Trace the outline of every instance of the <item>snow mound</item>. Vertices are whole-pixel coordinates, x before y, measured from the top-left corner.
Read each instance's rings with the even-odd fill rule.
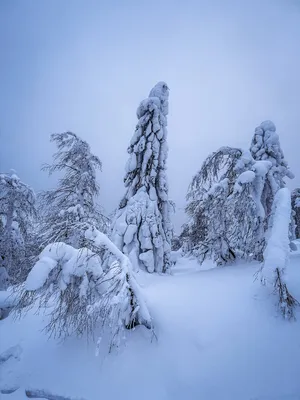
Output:
[[[23,351],[20,361],[10,360],[0,366],[0,388],[9,383],[13,389],[17,384],[19,389],[6,396],[8,400],[24,400],[26,390],[48,394],[49,400],[58,400],[58,397],[50,399],[49,394],[55,394],[65,400],[83,398],[89,400],[109,399],[156,400],[275,400],[298,399],[300,391],[299,373],[300,359],[300,325],[298,321],[291,323],[279,318],[273,303],[274,298],[258,282],[253,283],[258,264],[245,264],[204,270],[193,260],[179,259],[172,275],[152,275],[140,270],[137,276],[155,324],[157,337],[150,341],[148,331],[138,327],[131,333],[125,346],[116,353],[109,355],[101,349],[98,358],[94,354],[95,345],[79,339],[71,338],[64,342],[50,340],[40,331],[46,317],[30,313],[23,319],[17,322],[10,317],[0,322],[0,354],[12,346],[22,345]],[[292,256],[287,277],[289,288],[300,298],[300,258],[297,254]]]

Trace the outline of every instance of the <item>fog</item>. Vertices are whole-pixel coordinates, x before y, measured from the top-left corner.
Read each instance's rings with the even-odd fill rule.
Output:
[[[100,202],[108,214],[116,207],[124,191],[123,183],[124,169],[128,156],[126,150],[136,125],[136,108],[158,81],[165,80],[170,88],[168,127],[169,154],[168,165],[170,196],[178,206],[174,222],[178,232],[185,219],[184,213],[185,197],[189,183],[207,155],[222,145],[249,147],[254,130],[263,120],[270,119],[276,124],[285,156],[297,178],[287,185],[292,188],[300,185],[300,135],[298,131],[300,115],[300,2],[295,0],[191,1],[70,1],[0,1],[0,170],[7,173],[12,167],[22,179],[37,191],[55,186],[55,177],[50,179],[39,169],[43,163],[50,162],[56,147],[48,141],[51,133],[71,130],[89,142],[93,151],[103,161],[103,170],[99,177],[101,188]]]

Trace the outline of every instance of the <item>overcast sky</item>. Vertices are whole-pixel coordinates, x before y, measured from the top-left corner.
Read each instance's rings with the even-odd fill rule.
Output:
[[[136,108],[158,81],[165,80],[170,88],[168,127],[169,152],[168,171],[171,198],[177,203],[178,213],[175,222],[177,230],[184,221],[183,209],[188,184],[208,153],[223,145],[248,147],[255,127],[268,118],[275,122],[286,158],[297,177],[288,187],[300,186],[300,0],[180,0],[123,1],[61,0],[1,0],[0,8],[0,170],[6,172],[14,168],[22,180],[30,184],[36,191],[53,186],[56,182],[39,169],[42,163],[50,161],[55,148],[48,140],[51,133],[71,130],[89,142],[93,151],[103,161],[103,171],[99,176],[101,187],[101,203],[108,213],[116,207],[124,191],[123,185],[124,167],[127,160],[127,146],[134,132],[136,121]]]

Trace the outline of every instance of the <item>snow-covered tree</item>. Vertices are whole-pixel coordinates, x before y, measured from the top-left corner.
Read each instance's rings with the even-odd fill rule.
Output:
[[[223,147],[211,154],[204,162],[201,169],[195,176],[190,184],[187,196],[188,204],[186,210],[190,219],[188,225],[188,234],[185,239],[189,242],[186,246],[198,259],[201,264],[206,258],[211,258],[218,264],[223,264],[236,258],[238,252],[242,251],[241,247],[247,240],[244,234],[243,240],[239,235],[237,238],[237,230],[239,223],[238,203],[236,197],[235,184],[240,174],[249,168],[251,164],[252,158],[250,154],[239,149],[227,147]],[[239,242],[233,245],[234,240]]]
[[[96,179],[96,171],[101,169],[101,162],[98,157],[92,154],[89,145],[75,134],[71,132],[50,135],[52,140],[57,146],[58,150],[54,155],[54,159],[52,165],[47,165],[42,168],[50,173],[61,172],[61,177],[56,188],[43,192],[39,196],[39,208],[41,220],[40,229],[43,246],[53,242],[63,242],[76,248],[85,247],[85,239],[83,233],[85,227],[94,226],[101,231],[105,231],[107,227],[107,220],[103,215],[100,208],[96,202],[96,198],[99,194],[99,186]]]
[[[110,348],[119,344],[124,335],[124,329],[130,329],[137,325],[143,325],[152,330],[152,321],[134,274],[130,260],[109,240],[107,236],[94,228],[89,228],[85,233],[86,240],[93,242],[95,251],[85,248],[78,249],[61,242],[50,244],[42,251],[37,262],[28,275],[18,308],[22,315],[26,305],[30,308],[38,301],[40,311],[46,309],[51,304],[50,320],[45,328],[48,333],[57,337],[65,337],[73,334],[93,336],[99,326],[110,333]],[[103,246],[115,257],[111,266],[104,272],[102,268],[101,254]]]
[[[269,121],[264,121],[256,130],[251,146],[251,152],[228,147],[222,147],[207,158],[203,164],[201,169],[193,179],[187,195],[188,205],[186,210],[190,218],[188,239],[190,244],[187,248],[191,250],[201,263],[208,256],[220,265],[238,258],[262,260],[264,248],[266,244],[265,237],[275,195],[279,189],[285,186],[284,177],[293,177],[283,156],[274,124]],[[198,236],[192,234],[193,232],[198,232]],[[197,227],[202,228],[197,231]]]
[[[142,266],[149,272],[167,272],[171,264],[170,258],[171,242],[173,234],[173,229],[171,221],[171,213],[174,205],[168,200],[168,185],[166,173],[166,167],[168,149],[167,142],[167,122],[169,90],[165,82],[159,82],[151,91],[148,98],[141,102],[137,110],[138,123],[133,137],[128,148],[130,156],[126,166],[126,175],[124,179],[126,191],[117,211],[112,226],[112,239],[121,251],[128,255],[135,267]]]
[[[267,236],[267,245],[264,252],[264,263],[261,271],[262,275],[261,278],[264,284],[269,285],[274,288],[274,292],[278,297],[278,302],[279,310],[286,319],[294,318],[294,309],[299,303],[290,293],[287,287],[284,274],[289,262],[290,247],[289,246],[289,229],[291,214],[291,196],[289,190],[286,188],[281,188],[276,192],[272,206],[271,214]]]
[[[5,267],[1,266],[0,269],[0,291],[2,291],[6,290],[9,285],[9,276]]]
[[[279,189],[285,187],[285,178],[287,177],[293,180],[294,175],[290,170],[287,162],[284,157],[284,154],[281,148],[278,135],[274,123],[270,121],[263,121],[255,130],[250,149],[253,159],[257,161],[270,161],[271,166],[267,174],[262,196],[262,202],[266,215],[270,215],[275,195]]]
[[[13,171],[11,174],[0,174],[0,264],[1,284],[4,288],[9,282],[13,284],[24,281],[29,270],[32,253],[29,245],[33,240],[33,224],[36,216],[35,201],[35,195],[32,189],[21,181]]]
[[[177,251],[182,247],[183,243],[180,237],[176,235],[173,235],[172,242],[171,240],[171,245],[172,251]]]
[[[295,232],[294,230],[295,236],[295,238],[299,239],[300,237],[300,188],[297,188],[292,191],[291,199],[292,201],[292,209],[294,222],[294,226]]]

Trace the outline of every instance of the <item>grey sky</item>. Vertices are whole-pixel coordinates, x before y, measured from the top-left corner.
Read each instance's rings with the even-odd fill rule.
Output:
[[[124,168],[127,158],[126,150],[136,124],[136,108],[158,81],[165,80],[170,87],[169,146],[168,172],[171,196],[179,208],[175,223],[177,228],[184,222],[183,208],[188,184],[208,153],[223,145],[248,147],[255,127],[263,120],[270,119],[275,122],[286,157],[296,176],[289,188],[300,185],[299,157],[300,141],[299,127],[300,109],[300,2],[295,0],[240,0],[150,1],[34,0],[4,1],[0,2],[0,137],[0,170],[6,171],[13,167],[22,179],[38,190],[55,185],[40,169],[41,163],[50,162],[54,147],[49,142],[50,133],[72,130],[90,143],[92,149],[103,161],[103,171],[99,178],[101,186],[101,203],[108,212],[112,211],[122,196]]]

